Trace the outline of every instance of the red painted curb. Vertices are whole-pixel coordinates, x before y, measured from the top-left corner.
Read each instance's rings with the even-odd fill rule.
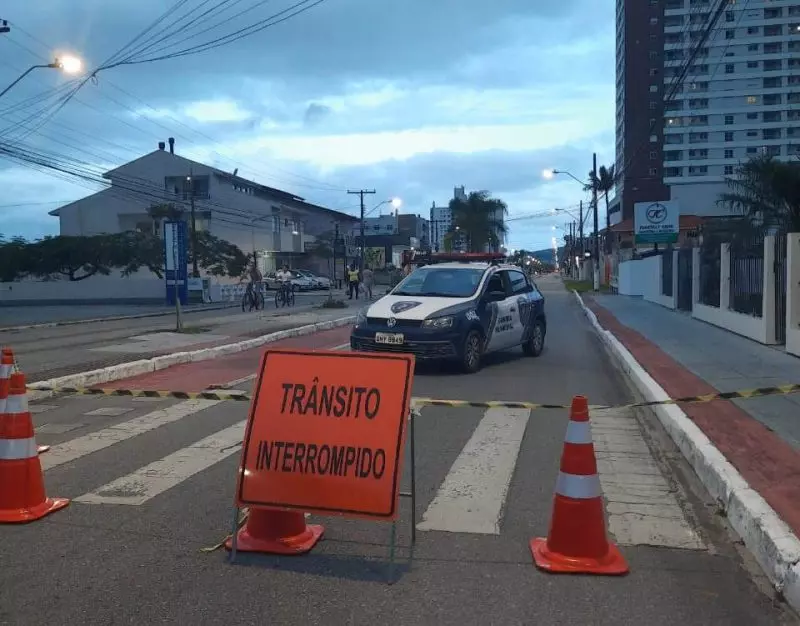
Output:
[[[795,534],[800,535],[800,453],[760,422],[730,401],[719,400],[705,404],[683,405],[682,409],[740,473],[750,486],[760,494]],[[720,391],[689,371],[641,334],[619,322],[611,312],[589,297],[584,297],[585,304],[596,316],[602,327],[613,333],[641,365],[672,398],[716,393]]]

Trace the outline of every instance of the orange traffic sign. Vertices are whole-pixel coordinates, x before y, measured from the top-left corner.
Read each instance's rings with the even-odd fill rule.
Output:
[[[407,419],[409,414],[415,357],[403,354],[364,354],[341,352],[308,352],[289,350],[267,350],[262,359],[245,433],[237,490],[238,506],[290,509],[384,519],[396,519]]]

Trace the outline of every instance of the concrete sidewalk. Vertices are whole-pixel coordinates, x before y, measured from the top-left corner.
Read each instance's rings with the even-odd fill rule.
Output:
[[[642,335],[691,372],[721,392],[744,390],[755,388],[800,383],[800,359],[787,354],[779,347],[769,347],[693,318],[687,314],[670,310],[639,298],[600,294],[592,298],[615,316],[618,321]],[[797,450],[800,450],[800,395],[785,395],[732,401]]]
[[[671,398],[682,397],[800,382],[800,361],[776,348],[768,347],[641,299],[624,296],[600,294],[585,296],[586,304],[596,315],[601,325],[615,336]],[[681,408],[754,489],[762,496],[796,535],[800,534],[800,395],[786,395],[685,405]]]

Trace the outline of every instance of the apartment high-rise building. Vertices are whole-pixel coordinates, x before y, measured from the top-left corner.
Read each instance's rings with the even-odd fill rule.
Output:
[[[615,167],[618,178],[614,201],[610,209],[611,224],[633,218],[633,207],[636,202],[669,200],[669,191],[662,181],[663,123],[664,110],[663,93],[664,51],[664,0],[617,0],[616,11],[616,150]]]
[[[618,188],[621,210],[613,222],[631,218],[634,201],[679,200],[683,212],[706,216],[725,214],[725,208],[717,204],[718,195],[726,189],[725,178],[734,174],[737,165],[762,153],[782,159],[797,159],[800,151],[800,0],[756,0],[734,2],[727,0],[617,0],[617,169],[623,172]],[[691,62],[686,76],[671,98],[666,98],[697,45],[701,45]],[[723,1],[725,5],[707,39],[701,43],[703,32]]]

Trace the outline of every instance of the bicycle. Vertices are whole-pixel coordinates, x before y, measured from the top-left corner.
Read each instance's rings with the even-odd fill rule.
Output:
[[[257,287],[254,283],[250,282],[248,284],[244,294],[243,294],[241,306],[243,312],[249,307],[248,311],[261,310],[265,308],[265,300],[259,284]]]
[[[278,288],[275,294],[275,302],[276,308],[280,306],[293,306],[295,303],[295,285],[288,283],[282,283]]]

